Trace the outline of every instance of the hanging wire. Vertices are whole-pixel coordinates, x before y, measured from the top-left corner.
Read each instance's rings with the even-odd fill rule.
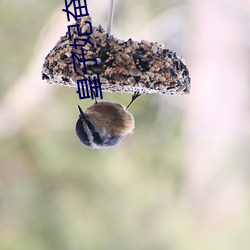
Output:
[[[109,8],[108,17],[107,32],[109,34],[111,34],[113,19],[114,14],[115,0],[110,0],[110,4]]]

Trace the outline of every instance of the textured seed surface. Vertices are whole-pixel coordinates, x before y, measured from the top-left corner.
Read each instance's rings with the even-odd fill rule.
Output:
[[[149,94],[153,93],[166,94],[188,94],[190,90],[190,81],[189,72],[182,58],[176,55],[176,52],[164,48],[164,45],[160,45],[156,42],[151,42],[144,40],[138,42],[131,39],[124,41],[111,35],[109,36],[101,26],[92,26],[93,32],[90,36],[90,40],[95,46],[88,44],[83,47],[85,59],[97,58],[97,65],[92,61],[86,62],[87,75],[84,72],[84,65],[76,59],[76,73],[74,70],[72,52],[77,54],[81,59],[81,46],[76,49],[69,45],[74,43],[74,38],[88,38],[83,36],[78,37],[76,27],[71,29],[71,33],[72,39],[69,39],[69,34],[62,36],[55,46],[46,57],[42,70],[42,79],[52,84],[71,86],[76,87],[77,80],[84,79],[94,75],[99,74],[102,85],[102,91],[107,92],[133,93],[138,90],[141,94]],[[80,25],[80,31],[89,32],[89,25],[84,22],[92,20],[89,16],[79,19],[76,23]],[[77,42],[83,44],[83,41]]]

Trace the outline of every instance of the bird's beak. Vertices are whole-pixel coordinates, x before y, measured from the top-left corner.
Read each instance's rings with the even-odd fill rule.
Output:
[[[78,106],[78,107],[81,119],[82,118],[86,118],[85,114],[79,105]]]

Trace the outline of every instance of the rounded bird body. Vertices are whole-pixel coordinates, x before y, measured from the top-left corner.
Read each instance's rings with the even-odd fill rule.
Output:
[[[85,112],[78,106],[80,113],[79,118],[76,124],[76,133],[81,142],[86,146],[93,149],[102,148],[109,148],[118,145],[121,140],[127,135],[133,132],[134,126],[134,119],[132,115],[126,109],[123,105],[116,103],[108,102],[98,102],[87,108]]]
[[[125,135],[129,134],[133,131],[134,127],[134,119],[132,115],[128,112],[124,106],[118,103],[106,102],[99,102],[87,108],[85,113],[89,118],[92,122],[96,129],[101,132],[104,131],[112,135]]]

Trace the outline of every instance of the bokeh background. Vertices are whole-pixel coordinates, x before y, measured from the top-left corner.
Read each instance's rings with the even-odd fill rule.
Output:
[[[49,85],[41,80],[41,69],[44,58],[59,38],[66,32],[68,23],[65,13],[61,11],[64,6],[63,0],[23,0],[15,1],[1,0],[0,5],[0,206],[0,250],[107,250],[113,249],[126,250],[250,250],[250,244],[250,48],[250,0],[244,0],[136,0],[116,0],[113,34],[123,39],[132,38],[136,40],[146,39],[159,42],[183,55],[190,70],[192,81],[192,90],[189,96],[171,96],[149,95],[140,97],[130,109],[136,120],[135,133],[124,140],[116,149],[92,150],[82,147],[75,135],[74,128],[78,113],[76,106],[80,101],[74,89]],[[95,25],[100,24],[106,27],[109,0],[87,0],[88,8]],[[105,99],[126,105],[132,96],[124,94],[104,94]],[[79,103],[84,108],[91,104],[92,100],[83,100]]]

